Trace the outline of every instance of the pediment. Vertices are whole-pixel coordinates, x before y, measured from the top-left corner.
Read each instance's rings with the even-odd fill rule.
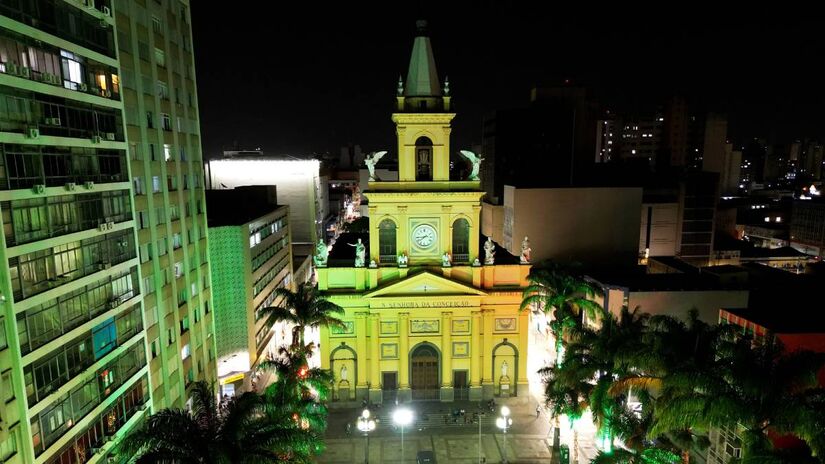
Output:
[[[419,297],[430,296],[486,296],[487,293],[466,284],[452,280],[430,272],[425,271],[406,278],[383,286],[365,294],[364,298],[407,296]]]

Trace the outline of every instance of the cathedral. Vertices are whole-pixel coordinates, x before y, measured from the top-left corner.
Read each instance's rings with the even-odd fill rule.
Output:
[[[326,298],[344,308],[343,327],[321,328],[320,365],[334,374],[333,401],[368,400],[372,403],[418,399],[449,401],[460,399],[474,400],[528,395],[527,349],[530,312],[518,310],[530,268],[528,252],[517,258],[481,234],[481,200],[483,195],[478,174],[481,158],[469,151],[460,150],[461,156],[472,168],[459,179],[450,169],[452,109],[449,81],[440,82],[425,22],[419,21],[406,80],[399,79],[393,121],[396,126],[397,141],[398,181],[385,181],[375,174],[375,164],[385,152],[374,153],[365,160],[371,177],[364,195],[368,201],[369,233],[341,235],[327,257],[325,248],[315,257],[318,286]]]

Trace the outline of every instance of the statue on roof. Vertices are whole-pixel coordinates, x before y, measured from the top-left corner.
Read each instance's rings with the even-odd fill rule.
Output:
[[[313,257],[313,260],[316,267],[326,267],[328,258],[328,248],[324,242],[323,239],[319,239],[318,243],[316,246],[316,251]]]
[[[484,245],[485,257],[485,265],[494,265],[495,245],[489,236],[488,236],[486,241]]]
[[[521,249],[520,264],[529,264],[531,259],[531,249],[528,237],[526,235],[521,244]]]
[[[362,242],[362,238],[358,238],[357,243],[353,244],[348,243],[347,245],[351,246],[356,248],[355,253],[354,267],[365,267],[365,246]]]
[[[446,250],[442,256],[442,266],[445,267],[451,267],[452,256],[451,258],[451,256]]]
[[[479,179],[478,175],[479,173],[481,162],[484,159],[471,151],[465,150],[460,150],[460,154],[465,158],[472,163],[472,170],[467,180],[474,181],[478,181]]]
[[[369,181],[375,181],[375,167],[378,162],[388,151],[371,152],[370,155],[366,156],[364,161],[366,165],[369,172]]]

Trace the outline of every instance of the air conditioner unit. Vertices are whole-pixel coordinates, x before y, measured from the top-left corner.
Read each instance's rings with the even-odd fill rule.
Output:
[[[17,65],[11,62],[6,62],[5,65],[6,72],[7,74],[16,75],[18,74],[18,69]]]
[[[92,143],[96,143],[96,144],[101,142],[101,137],[97,135],[93,135],[91,139]]]
[[[20,70],[20,76],[26,78],[30,78],[31,76],[31,72],[30,68],[26,67],[21,67]]]
[[[90,190],[94,188],[94,182],[92,181],[88,181],[84,182],[84,187],[88,190]]]
[[[98,230],[101,231],[103,231],[107,230],[107,224],[105,223],[100,223],[98,226]]]
[[[43,184],[35,184],[33,187],[33,191],[36,193],[41,194],[45,192],[45,185]]]
[[[52,118],[52,124],[56,126],[61,126],[61,119],[58,117],[54,118]]]
[[[35,128],[29,128],[27,133],[27,137],[30,138],[38,138],[40,134],[39,133],[39,129]]]
[[[114,227],[115,223],[111,221],[110,221],[106,223],[107,225],[107,229],[112,230]]]
[[[65,184],[66,191],[67,190],[71,191],[75,190],[76,186],[76,183],[72,182],[69,182]]]
[[[103,96],[107,98],[111,98],[112,97],[112,93],[111,91],[107,89],[102,92]]]
[[[104,15],[111,17],[111,11],[109,7],[105,6],[103,6],[102,9]]]
[[[115,133],[107,132],[106,134],[105,132],[106,138],[106,139],[110,141],[114,141],[115,139]]]
[[[78,86],[81,91],[86,92],[88,91],[88,86],[84,83],[79,83]]]

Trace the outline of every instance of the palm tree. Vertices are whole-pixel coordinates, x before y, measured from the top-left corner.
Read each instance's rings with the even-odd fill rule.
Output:
[[[549,323],[555,339],[556,359],[556,364],[560,366],[563,356],[563,342],[565,334],[565,330],[580,325],[583,313],[593,319],[602,310],[599,304],[589,299],[594,296],[597,291],[592,285],[573,274],[569,268],[554,263],[550,263],[544,267],[532,269],[528,278],[530,284],[524,289],[521,310],[527,310],[535,306],[546,312],[553,311],[553,321]]]
[[[269,406],[287,413],[310,430],[318,434],[322,434],[326,427],[327,409],[324,402],[329,395],[334,380],[332,374],[327,370],[309,367],[308,359],[312,353],[314,347],[310,344],[301,348],[290,350],[284,347],[279,349],[279,356],[273,360],[262,361],[258,369],[267,370],[274,370],[276,374],[276,380],[266,388],[263,396]]]
[[[596,329],[582,326],[570,328],[571,342],[568,346],[565,363],[551,369],[546,384],[547,401],[555,411],[567,414],[574,418],[580,417],[585,410],[590,409],[595,424],[608,449],[612,449],[613,440],[628,406],[628,397],[610,395],[610,389],[616,380],[635,371],[634,359],[647,348],[642,341],[649,315],[623,308],[618,318],[606,311],[601,312],[600,328]]]
[[[276,299],[281,296],[282,300],[281,306],[263,308],[261,317],[268,317],[276,321],[286,322],[294,324],[292,331],[292,344],[294,348],[305,346],[304,339],[304,328],[309,327],[315,328],[321,326],[342,326],[343,322],[333,314],[344,314],[344,309],[323,297],[315,286],[307,283],[301,283],[295,292],[285,288],[276,288]]]
[[[164,409],[149,417],[143,427],[124,440],[120,452],[128,456],[133,456],[137,463],[221,464],[238,463],[252,464],[278,462],[309,462],[309,449],[318,439],[312,432],[301,429],[286,413],[268,410],[259,396],[253,393],[246,393],[229,400],[226,404],[218,405],[214,392],[206,382],[200,381],[192,387],[192,410]]]
[[[691,377],[681,370],[669,375],[664,384],[662,405],[656,407],[656,416],[652,431],[682,430],[697,427],[704,429],[724,427],[742,430],[742,462],[780,462],[768,436],[768,432],[794,435],[806,442],[815,456],[825,456],[825,390],[819,386],[816,375],[825,364],[825,354],[802,351],[787,353],[779,340],[768,340],[756,345],[750,337],[741,337],[724,345],[717,355],[716,365],[699,376]]]

